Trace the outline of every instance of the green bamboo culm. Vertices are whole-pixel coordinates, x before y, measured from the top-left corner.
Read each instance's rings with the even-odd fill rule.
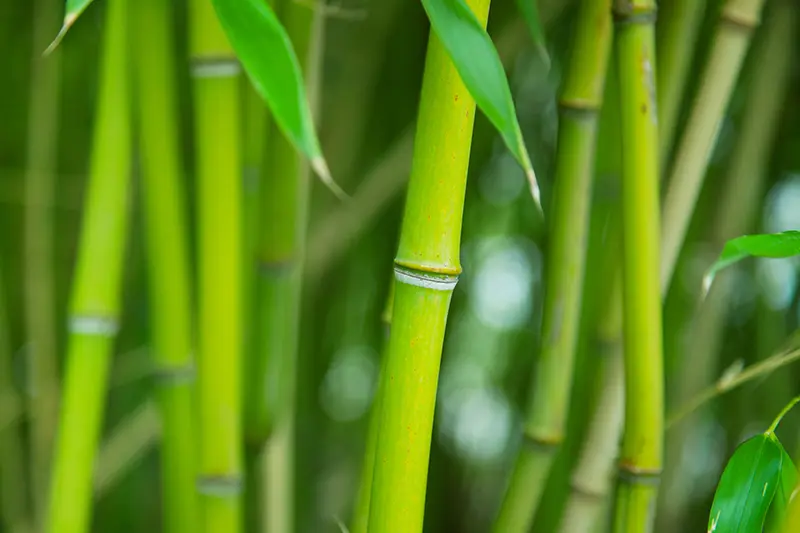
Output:
[[[363,462],[361,470],[359,487],[355,502],[353,517],[351,522],[350,533],[368,533],[368,525],[375,463],[376,447],[381,418],[382,402],[381,398],[384,388],[383,377],[386,373],[384,368],[387,357],[388,345],[391,329],[395,284],[391,283],[385,308],[380,318],[384,327],[384,339],[383,356],[381,360],[381,369],[378,376],[377,385],[373,397],[372,406],[369,417]]]
[[[553,463],[564,437],[578,335],[588,233],[589,205],[594,164],[598,117],[601,106],[611,45],[612,27],[610,0],[583,0],[580,6],[572,54],[560,98],[560,116],[555,185],[549,241],[552,245],[547,255],[542,350],[531,391],[531,402],[525,426],[523,442],[515,463],[509,485],[494,527],[496,533],[526,533],[530,528]]]
[[[93,469],[103,417],[111,355],[119,324],[121,281],[129,219],[129,194],[131,167],[131,136],[129,103],[128,48],[128,8],[126,0],[108,0],[101,58],[98,103],[95,122],[86,201],[79,241],[77,263],[74,276],[68,329],[69,333],[61,412],[51,484],[46,533],[85,533],[90,530],[93,484]]]
[[[59,23],[60,4],[49,0],[37,0],[34,5],[33,46],[31,64],[30,99],[25,182],[24,238],[25,290],[25,322],[27,338],[29,388],[32,392],[29,402],[30,416],[30,473],[34,520],[39,530],[43,527],[48,485],[58,413],[59,395],[59,369],[56,324],[55,272],[53,267],[54,231],[53,208],[56,182],[55,178],[59,117],[60,77],[60,50],[43,59],[41,51],[48,43]],[[27,493],[27,486],[15,485],[20,494]]]
[[[663,454],[663,366],[661,300],[659,288],[659,169],[655,74],[655,43],[654,28],[656,9],[654,0],[619,0],[615,2],[616,45],[620,98],[620,122],[622,141],[623,312],[624,320],[625,422],[619,467],[614,526],[615,533],[651,532]]]
[[[151,325],[157,395],[162,422],[161,454],[164,507],[164,531],[168,533],[195,533],[199,527],[196,482],[194,386],[195,369],[192,354],[192,328],[189,265],[183,173],[180,151],[172,9],[170,3],[159,0],[140,0],[134,5],[136,27],[135,84],[139,115],[138,123],[148,275]]]
[[[721,12],[709,57],[703,72],[699,91],[694,101],[685,131],[680,140],[670,174],[663,209],[663,219],[661,281],[662,291],[666,291],[670,284],[677,259],[686,234],[721,122],[727,107],[754,29],[758,27],[765,0],[727,0]]]
[[[201,530],[210,533],[237,533],[241,526],[242,460],[241,454],[242,431],[240,377],[241,339],[241,221],[240,100],[239,96],[241,68],[208,0],[193,0],[189,5],[189,46],[193,84],[196,169],[198,193],[198,384],[199,448],[197,490],[199,494]]]
[[[461,270],[459,258],[461,230],[467,174],[475,110],[475,104],[439,39],[431,32],[426,56],[412,165],[398,251],[395,261],[395,284],[392,331],[386,360],[380,426],[378,431],[368,527],[369,533],[419,533],[422,529],[433,418],[442,346],[451,296]],[[470,0],[468,4],[484,28],[487,22],[490,2],[486,0]]]

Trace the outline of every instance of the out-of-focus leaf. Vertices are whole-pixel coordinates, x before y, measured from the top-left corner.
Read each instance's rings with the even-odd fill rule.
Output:
[[[526,148],[518,121],[509,85],[499,56],[489,36],[464,0],[421,0],[436,35],[443,45],[465,85],[474,99],[477,105],[497,129],[513,155],[526,172],[533,197],[537,205],[541,208],[538,183]]]
[[[61,41],[66,33],[69,29],[93,0],[66,0],[66,7],[65,16],[60,30],[53,41],[44,52],[44,55],[47,55],[55,49]]]
[[[230,42],[256,90],[267,104],[277,125],[294,146],[308,157],[315,172],[328,187],[340,198],[348,197],[332,179],[321,150],[312,119],[300,65],[289,36],[273,11],[264,0],[211,0],[218,18]]]
[[[780,531],[781,526],[784,522],[792,494],[798,482],[798,474],[796,466],[787,452],[780,442],[775,438],[776,442],[781,449],[782,459],[779,484],[767,518],[767,531],[772,532]]]
[[[540,19],[538,5],[538,0],[516,0],[518,7],[524,18],[528,27],[531,37],[538,52],[549,68],[550,60],[546,45],[545,36]]]
[[[717,272],[733,264],[749,257],[783,258],[800,255],[800,231],[787,231],[783,233],[751,235],[742,236],[731,240],[726,243],[720,256],[705,274],[703,282],[704,291],[708,291]]]
[[[746,441],[738,447],[726,466],[717,488],[708,522],[708,533],[761,533],[768,510],[781,481],[781,470],[783,450],[772,433],[758,435]]]

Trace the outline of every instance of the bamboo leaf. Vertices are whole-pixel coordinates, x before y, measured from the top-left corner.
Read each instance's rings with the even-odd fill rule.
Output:
[[[768,526],[767,531],[779,531],[784,521],[793,492],[798,482],[798,471],[790,456],[777,438],[775,440],[781,450],[782,458],[779,483],[767,519]]]
[[[497,129],[513,155],[526,172],[532,194],[537,206],[541,209],[539,186],[525,146],[505,72],[493,43],[483,27],[464,0],[421,0],[433,30],[450,57],[465,85],[481,110]]]
[[[546,46],[545,37],[539,14],[538,4],[538,0],[516,0],[518,8],[522,14],[528,27],[532,39],[537,51],[545,62],[549,69],[550,64],[550,58]]]
[[[724,470],[717,488],[709,518],[708,533],[761,533],[768,510],[781,480],[782,448],[772,433],[764,433],[747,440],[737,448]]]
[[[344,199],[348,197],[333,180],[321,151],[311,115],[300,64],[288,34],[271,8],[262,0],[211,0],[218,18],[230,42],[256,90],[268,106],[277,125],[294,146],[310,159],[311,166],[326,186],[340,198]]]
[[[69,29],[93,0],[66,0],[66,7],[65,16],[61,28],[53,41],[42,54],[46,56],[51,53],[59,44]]]
[[[795,230],[772,234],[747,235],[730,240],[726,243],[720,256],[712,266],[706,272],[703,282],[704,292],[708,291],[717,272],[748,257],[783,258],[800,255],[800,231]]]

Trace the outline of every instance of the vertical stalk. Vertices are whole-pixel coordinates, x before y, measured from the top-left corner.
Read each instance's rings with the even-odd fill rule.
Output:
[[[698,95],[694,101],[685,132],[680,141],[668,183],[663,210],[662,254],[661,275],[662,291],[666,292],[670,284],[675,265],[686,234],[721,122],[750,42],[752,32],[759,24],[764,0],[728,0],[722,10],[709,58],[704,70]]]
[[[41,55],[58,26],[59,16],[58,3],[48,0],[38,0],[34,5],[33,51],[30,90],[31,97],[27,147],[27,171],[25,179],[24,239],[25,285],[25,321],[29,345],[30,412],[31,450],[31,475],[34,518],[40,530],[43,524],[48,481],[58,414],[59,382],[56,330],[55,275],[53,268],[53,208],[57,143],[60,76],[60,50],[45,59]],[[24,487],[19,487],[21,495],[28,490]]]
[[[100,84],[85,211],[80,236],[69,320],[69,335],[61,416],[50,493],[50,502],[46,531],[50,533],[84,533],[90,530],[93,482],[93,468],[103,417],[111,352],[119,325],[121,279],[128,226],[128,211],[131,159],[128,81],[127,2],[123,0],[108,0],[100,72]]]
[[[369,519],[369,533],[396,532],[418,533],[422,530],[427,477],[434,409],[442,347],[451,296],[461,270],[459,259],[462,219],[475,107],[475,103],[435,34],[431,33],[426,56],[412,165],[398,251],[395,261],[395,285],[392,332],[384,368],[384,387],[376,451]],[[488,18],[490,0],[469,0],[468,4],[484,27]]]
[[[360,482],[354,508],[354,513],[350,533],[368,533],[368,525],[374,472],[377,441],[381,418],[382,401],[381,399],[384,387],[383,377],[386,373],[384,369],[386,359],[391,328],[394,294],[394,282],[390,286],[385,309],[381,317],[384,327],[384,339],[383,356],[381,360],[381,368],[373,398],[372,407],[369,418],[364,456],[361,472]]]
[[[650,531],[662,461],[663,439],[663,373],[661,301],[658,280],[659,254],[659,170],[655,75],[654,27],[656,8],[654,0],[619,0],[615,3],[616,31],[616,48],[620,93],[620,121],[622,140],[622,164],[623,278],[622,289],[624,324],[625,398],[625,428],[622,441],[615,518],[615,532],[627,532]]]
[[[695,47],[707,0],[673,0],[668,2],[663,2],[659,9],[656,35],[657,41],[657,98],[658,106],[660,162],[662,170],[669,159],[681,106],[686,90],[686,83],[694,55]]]
[[[198,183],[198,223],[199,281],[198,285],[199,457],[199,476],[197,482],[201,513],[201,529],[208,533],[237,533],[241,526],[240,496],[242,491],[241,468],[241,394],[240,390],[241,322],[241,208],[240,115],[240,66],[208,0],[193,0],[189,5],[189,44],[194,92],[195,167]]]
[[[579,325],[588,232],[589,205],[594,162],[598,115],[601,108],[611,42],[610,0],[584,0],[581,5],[572,56],[560,99],[560,120],[554,196],[549,240],[551,247],[547,256],[542,350],[532,386],[532,398],[525,427],[524,442],[515,463],[510,483],[494,527],[495,532],[523,533],[529,530],[556,455],[564,438]]]
[[[178,113],[176,94],[172,12],[170,4],[161,0],[139,0],[135,6],[137,27],[136,66],[136,96],[138,100],[141,165],[147,254],[151,326],[158,402],[163,423],[162,446],[162,492],[164,499],[164,530],[168,533],[194,533],[198,526],[198,511],[195,487],[196,465],[194,450],[196,441],[193,396],[195,370],[192,355],[192,329],[185,198],[182,181],[184,177],[180,155]]]

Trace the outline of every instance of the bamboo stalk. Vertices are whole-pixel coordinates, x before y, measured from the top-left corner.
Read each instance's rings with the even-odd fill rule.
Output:
[[[391,329],[394,293],[394,283],[391,283],[385,308],[381,316],[381,320],[384,326],[384,339],[383,356],[381,360],[381,369],[378,377],[376,389],[373,396],[372,408],[369,417],[365,449],[358,491],[354,508],[354,513],[350,533],[368,533],[368,525],[374,472],[377,441],[382,413],[382,393],[385,386],[382,378],[386,373],[384,369]]]
[[[625,399],[625,421],[619,469],[614,531],[618,533],[648,531],[652,528],[652,509],[656,502],[657,484],[661,471],[663,447],[663,371],[661,301],[658,280],[659,252],[659,170],[655,75],[654,27],[656,8],[654,0],[619,0],[615,3],[616,31],[616,50],[619,80],[622,147],[622,167],[623,277],[622,288],[624,323]]]
[[[609,0],[584,0],[580,8],[572,56],[560,99],[560,117],[555,186],[549,240],[551,247],[547,255],[542,350],[532,386],[532,396],[524,432],[524,442],[517,457],[509,485],[494,527],[495,532],[523,533],[529,530],[554,460],[564,438],[579,325],[588,232],[589,204],[594,163],[598,115],[602,102],[612,31]]]
[[[80,235],[69,322],[69,336],[61,416],[50,493],[50,502],[46,531],[50,533],[84,533],[89,531],[92,502],[93,468],[102,422],[112,347],[117,333],[120,307],[121,279],[128,226],[128,209],[131,159],[128,81],[127,3],[123,0],[108,0],[100,74],[100,84],[85,212]]]
[[[727,0],[721,13],[711,52],[703,73],[699,91],[694,101],[686,129],[679,143],[669,180],[663,208],[663,217],[665,221],[661,238],[662,244],[661,285],[663,293],[668,289],[679,253],[683,243],[722,119],[727,107],[754,29],[759,25],[764,0]]]
[[[459,259],[460,240],[467,172],[474,119],[475,104],[438,38],[430,34],[424,70],[412,166],[398,251],[395,261],[395,286],[392,330],[385,366],[382,414],[378,433],[368,529],[371,533],[396,532],[413,533],[422,531],[427,475],[435,399],[443,340],[451,296],[461,270]],[[485,27],[489,10],[489,0],[469,0],[468,5]]]
[[[136,64],[137,68],[136,82],[139,116],[139,134],[148,270],[151,329],[158,403],[163,424],[162,449],[162,480],[164,503],[164,530],[169,533],[195,533],[198,525],[197,497],[194,485],[196,473],[195,440],[194,380],[195,370],[192,354],[192,327],[185,199],[182,183],[183,173],[180,152],[175,80],[175,56],[171,30],[173,26],[171,6],[161,0],[139,0],[135,9],[137,28]]]
[[[43,525],[49,476],[58,417],[59,389],[59,371],[56,334],[55,275],[53,268],[53,211],[59,117],[60,69],[60,50],[43,59],[42,52],[58,27],[60,14],[57,3],[50,0],[39,0],[34,4],[33,51],[31,63],[30,103],[25,184],[24,232],[25,294],[25,322],[29,344],[28,349],[30,390],[31,478],[34,519],[40,530]],[[25,494],[28,490],[25,485],[17,485],[20,494]]]
[[[196,171],[198,183],[198,249],[199,255],[198,312],[199,456],[197,488],[199,495],[202,530],[208,533],[237,533],[241,527],[242,460],[241,455],[242,422],[240,381],[241,349],[241,215],[240,108],[240,66],[208,0],[194,0],[189,6],[189,39],[194,99]]]
[[[668,161],[674,140],[676,127],[686,89],[686,84],[693,58],[699,30],[706,7],[706,0],[675,0],[668,2],[663,2],[659,9],[656,35],[657,41],[657,92],[659,131],[659,146],[662,170]]]

